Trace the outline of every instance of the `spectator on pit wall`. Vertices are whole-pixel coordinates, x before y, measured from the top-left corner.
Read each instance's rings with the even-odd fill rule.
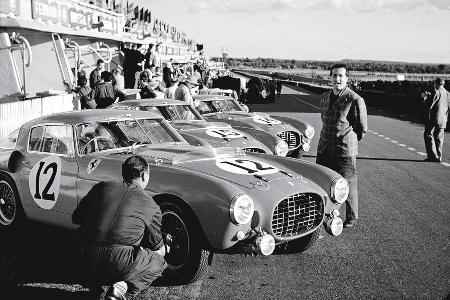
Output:
[[[348,78],[348,69],[345,64],[336,64],[332,66],[330,71],[332,90],[325,92],[321,97],[321,117],[323,124],[317,150],[317,163],[334,170],[347,179],[349,186],[349,194],[346,203],[346,219],[344,223],[345,228],[353,227],[358,218],[358,197],[357,184],[356,157],[358,153],[358,143],[364,136],[367,131],[367,113],[364,99],[354,92],[347,86]]]
[[[89,84],[92,90],[101,80],[101,73],[105,68],[105,63],[103,59],[98,59],[96,64],[96,68],[90,73],[89,80]]]
[[[450,94],[444,87],[445,81],[440,78],[436,78],[434,82],[434,90],[431,92],[426,92],[422,93],[422,98],[424,99],[425,111],[425,122],[424,139],[427,157],[424,161],[435,162],[442,162],[442,153],[444,138],[444,132],[447,122],[449,111]]]

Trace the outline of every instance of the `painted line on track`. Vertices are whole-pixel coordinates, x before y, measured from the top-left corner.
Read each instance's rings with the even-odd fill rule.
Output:
[[[320,108],[303,100],[292,95],[288,94],[288,96],[289,96],[304,103],[317,109],[320,111]]]
[[[376,135],[385,139],[385,140],[389,140],[393,143],[396,144],[401,147],[406,147],[408,150],[416,152],[418,155],[423,156],[427,156],[427,154],[423,152],[417,151],[415,148],[411,147],[407,147],[408,146],[405,144],[399,143],[399,142],[388,137],[370,130],[367,131],[370,132]],[[441,164],[447,167],[450,167],[450,163],[445,162],[441,162]]]

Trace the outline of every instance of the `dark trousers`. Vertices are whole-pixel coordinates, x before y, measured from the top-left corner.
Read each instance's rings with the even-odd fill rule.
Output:
[[[439,126],[430,124],[431,123],[426,123],[425,125],[424,138],[425,146],[428,158],[433,159],[442,159],[442,151],[444,139],[444,128],[440,128]]]
[[[358,202],[357,181],[356,160],[356,156],[349,156],[343,157],[330,155],[326,153],[318,153],[316,162],[320,165],[327,167],[335,171],[345,178],[348,182],[349,186],[349,194],[348,198],[346,202],[346,220],[356,220],[359,218],[358,211]]]

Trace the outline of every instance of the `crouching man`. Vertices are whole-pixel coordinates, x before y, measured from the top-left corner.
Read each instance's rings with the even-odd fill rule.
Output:
[[[92,288],[97,288],[103,285],[110,285],[106,295],[106,299],[126,299],[125,294],[134,295],[147,288],[163,271],[167,266],[164,257],[169,250],[163,241],[161,230],[162,215],[159,207],[144,189],[148,183],[150,175],[149,167],[146,161],[140,156],[131,156],[122,165],[123,182],[101,182],[94,186],[90,191],[81,201],[72,218],[74,223],[81,225],[78,234],[78,244],[81,248],[78,257],[83,279],[83,284]]]

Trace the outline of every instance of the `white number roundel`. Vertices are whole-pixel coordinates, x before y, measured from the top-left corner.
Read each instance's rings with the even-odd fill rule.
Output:
[[[36,163],[31,170],[29,176],[29,186],[31,195],[38,206],[44,209],[52,209],[56,203],[59,195],[60,188],[61,166],[61,159],[57,156],[47,156]]]
[[[236,138],[241,138],[244,136],[241,133],[230,129],[207,129],[206,132],[206,134],[212,137],[219,138],[229,138],[227,139]]]
[[[216,165],[221,169],[225,171],[237,174],[248,175],[266,175],[275,173],[279,171],[279,169],[269,164],[259,161],[253,159],[241,158],[228,158],[224,159],[220,159],[216,161]]]
[[[253,117],[253,121],[260,124],[270,125],[274,125],[281,124],[281,121],[279,121],[270,117],[260,116],[257,115]]]

